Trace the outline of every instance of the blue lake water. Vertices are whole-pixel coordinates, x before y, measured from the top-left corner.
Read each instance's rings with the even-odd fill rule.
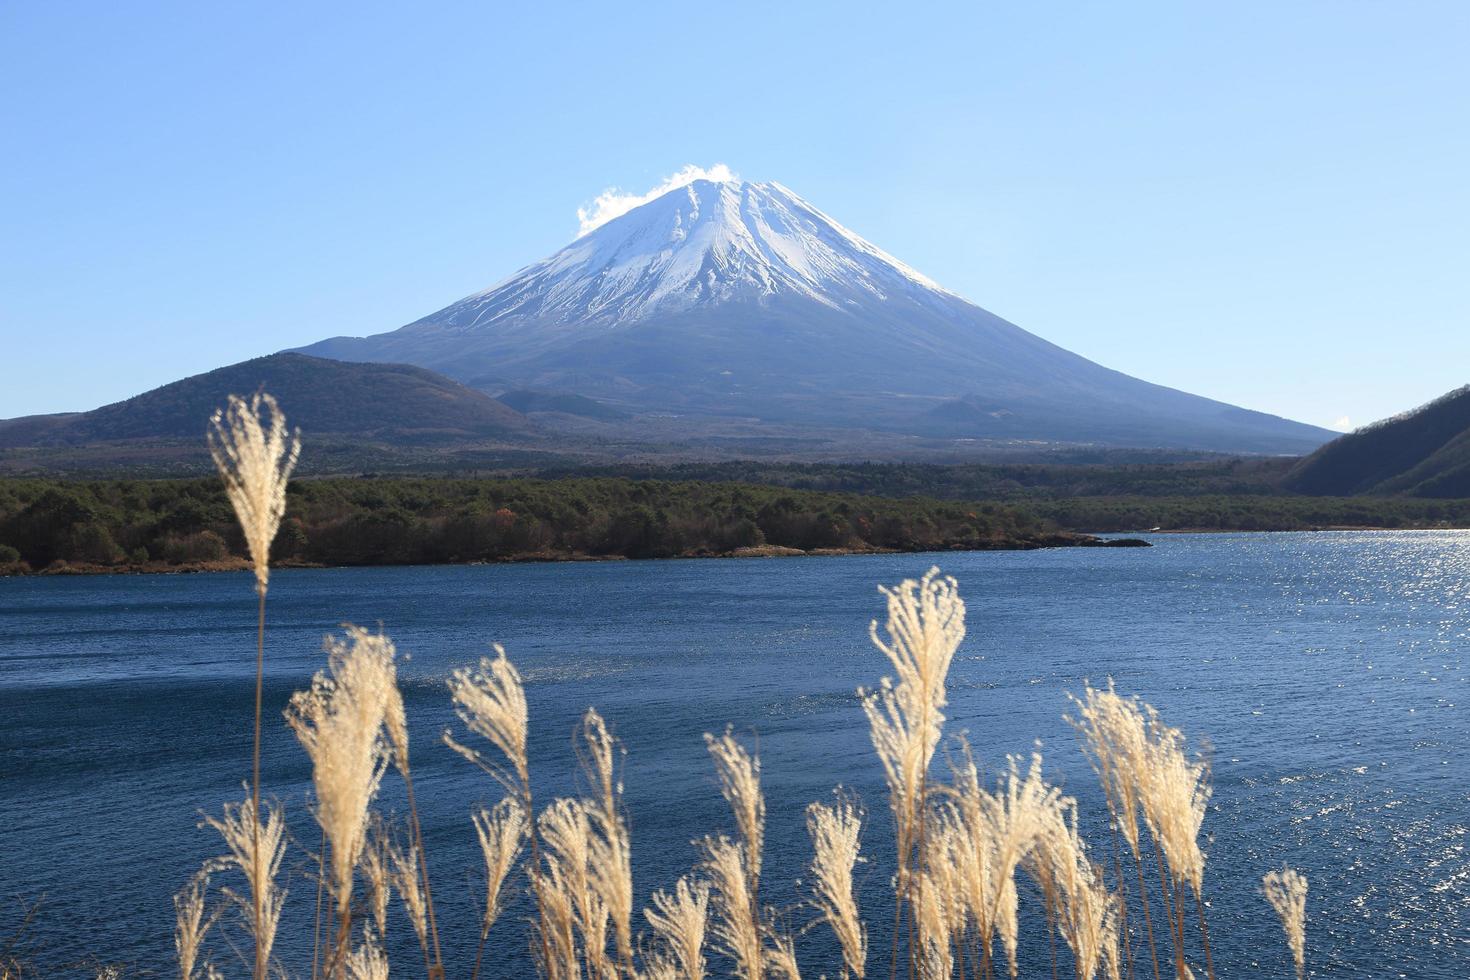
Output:
[[[1206,891],[1219,976],[1290,976],[1291,968],[1274,915],[1259,893],[1260,875],[1285,861],[1309,875],[1308,964],[1315,975],[1428,978],[1470,976],[1470,690],[1470,532],[1346,533],[1158,536],[1152,549],[1082,549],[1011,553],[278,571],[270,588],[265,791],[287,803],[296,840],[287,863],[289,893],[278,952],[294,974],[308,961],[314,889],[303,868],[318,839],[303,803],[309,769],[278,711],[322,663],[320,637],[342,621],[382,626],[411,659],[402,669],[431,868],[451,977],[469,975],[480,883],[469,808],[499,798],[494,785],[437,741],[454,720],[443,681],[502,641],[527,680],[538,796],[573,790],[572,729],[584,708],[596,704],[624,740],[638,903],[696,862],[695,838],[731,829],[700,736],[730,725],[759,745],[770,810],[764,899],[782,908],[792,929],[810,921],[798,882],[809,853],[802,808],[840,783],[858,793],[868,810],[861,902],[886,911],[891,831],[880,775],[854,689],[877,682],[887,666],[865,635],[883,606],[874,586],[918,575],[935,562],[961,581],[971,632],[952,668],[948,732],[965,730],[990,771],[1040,744],[1050,776],[1079,798],[1097,844],[1106,845],[1095,782],[1062,715],[1086,678],[1144,696],[1171,722],[1212,745],[1216,791],[1209,813]],[[97,960],[168,975],[172,956],[170,896],[219,845],[197,819],[238,794],[249,765],[255,599],[245,574],[0,579],[0,948],[34,902],[40,906],[18,949],[58,976]],[[490,940],[491,976],[529,976],[524,929],[514,909]],[[1034,921],[1023,924],[1022,975],[1051,975],[1045,942]],[[832,971],[832,945],[820,928],[800,940],[807,976]],[[417,976],[422,967],[400,916],[392,949],[396,975]],[[887,925],[883,912],[870,916],[874,974],[886,973]],[[215,958],[229,975],[240,973],[224,943]],[[381,805],[403,807],[390,776]]]

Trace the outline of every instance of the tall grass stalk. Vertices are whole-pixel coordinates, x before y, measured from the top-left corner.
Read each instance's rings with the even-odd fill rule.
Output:
[[[260,391],[248,400],[230,394],[226,407],[213,413],[206,433],[210,451],[240,525],[253,566],[257,596],[257,647],[251,782],[251,807],[258,812],[260,803],[260,774],[265,606],[269,578],[270,550],[286,508],[286,486],[300,453],[299,430],[288,435],[285,418],[274,398]],[[265,980],[268,958],[257,952],[254,963],[254,980]],[[251,932],[258,936],[263,932],[263,907],[257,903],[252,910],[254,921]]]
[[[860,858],[861,811],[846,798],[840,798],[834,805],[810,804],[807,810],[807,828],[813,843],[812,877],[815,889],[815,905],[839,942],[843,959],[843,976],[863,980],[866,968],[867,935],[860,916],[855,894],[853,871]]]
[[[206,867],[196,874],[185,888],[174,896],[175,918],[175,947],[181,980],[194,980],[204,939],[214,922],[217,914],[206,914],[206,901],[209,883],[209,872]]]
[[[897,977],[899,940],[905,911],[916,899],[911,873],[917,850],[921,849],[926,820],[928,770],[941,736],[946,700],[946,678],[954,653],[965,636],[964,608],[955,579],[941,577],[938,568],[932,568],[919,580],[907,580],[892,588],[879,587],[886,600],[888,616],[881,635],[876,619],[870,625],[870,639],[889,661],[898,679],[884,678],[876,691],[859,691],[869,723],[871,740],[884,769],[895,825],[896,855],[896,894],[891,973]]]
[[[644,915],[663,948],[657,955],[671,976],[692,980],[704,980],[706,965],[703,949],[708,918],[710,886],[704,881],[692,881],[687,875],[677,881],[672,893],[657,890],[652,896],[653,909],[645,909]]]
[[[390,689],[384,720],[395,765],[404,781],[409,813],[409,829],[412,847],[415,851],[414,864],[419,873],[419,883],[422,889],[426,935],[425,951],[431,954],[426,968],[426,976],[432,980],[442,980],[444,972],[427,859],[418,812],[409,755],[409,740],[405,705],[396,681]]]
[[[501,912],[503,887],[520,854],[526,831],[526,813],[517,800],[508,797],[489,810],[481,807],[472,817],[486,872],[486,890],[480,932],[472,978],[477,978],[480,974],[485,944],[490,931]]]
[[[584,808],[588,824],[591,883],[605,908],[612,926],[614,947],[621,972],[628,978],[635,977],[632,928],[633,894],[630,835],[622,804],[623,787],[615,769],[622,747],[596,709],[589,709],[584,715],[580,732],[585,750],[582,761],[585,774],[592,786],[593,795]]]
[[[279,807],[266,806],[264,822],[260,818],[260,811],[250,799],[240,804],[224,804],[221,817],[206,816],[204,824],[218,831],[229,853],[213,862],[216,868],[236,868],[246,880],[248,891],[245,897],[228,888],[224,890],[225,897],[243,909],[257,959],[268,970],[286,894],[275,882],[285,851],[286,837],[284,815]]]
[[[706,869],[716,894],[714,932],[724,951],[737,965],[737,974],[745,980],[761,980],[769,960],[765,953],[759,891],[763,860],[765,817],[765,800],[760,784],[760,759],[746,750],[728,730],[721,737],[705,734],[706,745],[715,763],[722,794],[731,808],[740,837],[738,844],[723,836],[705,840]]]
[[[476,668],[460,668],[452,673],[448,683],[457,715],[469,730],[489,742],[504,760],[486,754],[458,740],[447,730],[442,737],[445,744],[486,773],[518,802],[529,824],[534,822],[534,803],[530,778],[527,745],[529,726],[529,714],[522,678],[507,657],[503,646],[495,643],[496,658],[482,658]],[[542,893],[543,876],[537,835],[534,831],[529,834],[530,849],[530,882],[543,922],[546,915]],[[543,964],[554,958],[547,933],[539,927],[535,932],[541,946],[536,954]]]
[[[1306,877],[1293,869],[1284,867],[1280,870],[1268,872],[1263,879],[1264,894],[1280,919],[1299,980],[1305,977],[1305,911],[1308,883]]]
[[[366,842],[370,806],[392,755],[384,732],[388,705],[396,695],[393,643],[385,637],[348,624],[344,638],[328,637],[324,644],[328,659],[328,669],[315,675],[310,689],[293,695],[286,712],[286,719],[313,763],[312,778],[316,800],[315,815],[327,838],[329,849],[325,871],[338,922],[324,974],[329,977],[342,970],[350,940],[354,874]]]

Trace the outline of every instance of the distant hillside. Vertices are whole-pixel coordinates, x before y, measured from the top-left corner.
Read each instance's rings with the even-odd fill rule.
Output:
[[[1285,485],[1296,492],[1315,495],[1402,495],[1445,498],[1470,497],[1470,385],[1450,393],[1414,411],[1375,424],[1336,439],[1301,461],[1286,477]]]
[[[208,417],[231,394],[247,395],[263,387],[281,401],[291,424],[308,434],[348,436],[390,443],[423,443],[523,436],[533,428],[522,414],[488,396],[430,371],[406,365],[349,363],[290,353],[258,358],[171,383],[127,400],[82,413],[32,417],[0,421],[0,448],[63,447],[145,440],[203,439]]]
[[[576,394],[540,391],[528,389],[518,389],[505,392],[497,397],[498,401],[523,414],[529,414],[535,412],[554,413],[604,420],[619,420],[627,418],[628,414],[593,399]]]

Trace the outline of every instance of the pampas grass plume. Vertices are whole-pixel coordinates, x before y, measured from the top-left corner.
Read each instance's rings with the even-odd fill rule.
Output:
[[[269,551],[285,511],[287,481],[299,458],[300,446],[299,430],[288,436],[284,415],[273,397],[261,391],[247,400],[230,394],[226,407],[212,415],[208,432],[209,448],[216,467],[222,477],[228,497],[236,513],[254,568],[257,591],[263,595],[268,587]]]
[[[482,658],[477,668],[461,668],[452,673],[449,685],[458,716],[471,731],[490,742],[509,762],[509,769],[456,740],[447,731],[443,739],[450,747],[493,777],[512,795],[527,797],[529,793],[529,772],[527,748],[528,708],[521,676],[509,660],[503,647],[495,644],[496,659]]]
[[[218,868],[237,868],[246,880],[250,896],[241,896],[226,888],[225,894],[247,911],[260,908],[258,921],[253,914],[245,915],[261,964],[269,964],[286,893],[277,886],[276,879],[285,851],[286,840],[284,815],[279,807],[266,805],[264,821],[258,821],[258,810],[247,800],[240,804],[224,804],[221,818],[206,816],[204,822],[220,834],[229,852],[215,863]]]
[[[704,980],[706,961],[702,952],[707,924],[710,889],[706,882],[693,882],[687,877],[682,877],[676,882],[673,892],[656,891],[652,896],[653,908],[644,910],[644,916],[664,947],[660,958],[673,971],[671,975],[690,980]]]
[[[811,870],[816,896],[815,904],[838,939],[842,951],[845,974],[862,980],[865,974],[867,947],[866,930],[861,920],[855,896],[853,872],[859,857],[862,816],[858,809],[844,798],[832,805],[813,803],[807,807],[807,828],[813,843],[814,854]]]
[[[343,923],[349,923],[354,872],[366,843],[369,805],[377,793],[390,751],[383,733],[387,707],[396,694],[394,646],[387,637],[347,625],[344,638],[328,636],[324,643],[328,658],[328,670],[316,674],[310,689],[293,695],[285,717],[313,763],[312,779],[316,797],[316,816],[331,846],[328,880]]]
[[[181,980],[194,980],[196,968],[204,939],[215,920],[216,915],[206,915],[206,900],[210,875],[207,867],[196,874],[185,888],[174,896],[175,918],[175,947]]]
[[[1305,977],[1305,907],[1308,888],[1307,878],[1296,870],[1284,867],[1279,871],[1268,872],[1263,879],[1263,889],[1266,897],[1280,918],[1293,959],[1298,978]]]

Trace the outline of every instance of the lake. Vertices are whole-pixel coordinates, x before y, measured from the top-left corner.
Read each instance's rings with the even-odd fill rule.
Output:
[[[989,773],[1039,744],[1050,777],[1079,799],[1099,857],[1107,851],[1099,791],[1063,714],[1086,678],[1141,695],[1190,736],[1211,745],[1216,789],[1207,819],[1206,895],[1219,976],[1290,976],[1278,922],[1259,892],[1260,875],[1286,861],[1309,876],[1307,964],[1318,975],[1429,978],[1470,976],[1470,717],[1470,532],[1339,532],[1154,536],[1152,549],[1069,549],[1031,552],[276,571],[269,592],[264,791],[286,802],[296,840],[287,861],[289,893],[277,951],[294,973],[309,960],[314,888],[303,867],[318,838],[302,802],[310,771],[279,710],[322,664],[321,637],[344,621],[383,628],[398,644],[414,746],[415,773],[450,976],[468,976],[481,883],[469,809],[499,799],[494,785],[437,741],[454,719],[444,680],[501,641],[524,674],[531,708],[532,763],[539,799],[574,790],[572,730],[584,708],[596,704],[623,740],[638,906],[698,860],[694,839],[732,829],[701,738],[728,725],[759,748],[769,809],[763,899],[783,909],[792,929],[810,921],[799,882],[810,854],[802,808],[842,783],[867,806],[860,903],[870,908],[873,976],[886,975],[890,814],[855,690],[888,672],[866,629],[884,610],[875,586],[917,576],[934,563],[958,578],[969,609],[969,635],[950,672],[949,734],[965,730]],[[240,796],[249,768],[255,598],[246,574],[3,579],[0,588],[0,949],[39,902],[17,948],[55,975],[91,976],[94,961],[168,974],[173,956],[171,895],[220,844],[198,816]],[[522,908],[514,908],[490,936],[491,976],[527,976]],[[1047,945],[1034,919],[1023,923],[1022,975],[1050,975]],[[830,934],[816,928],[799,941],[807,976],[833,971]],[[417,976],[422,966],[400,915],[391,949],[397,975]],[[402,800],[390,775],[381,806],[402,812]],[[227,946],[217,944],[217,962],[238,976]]]

